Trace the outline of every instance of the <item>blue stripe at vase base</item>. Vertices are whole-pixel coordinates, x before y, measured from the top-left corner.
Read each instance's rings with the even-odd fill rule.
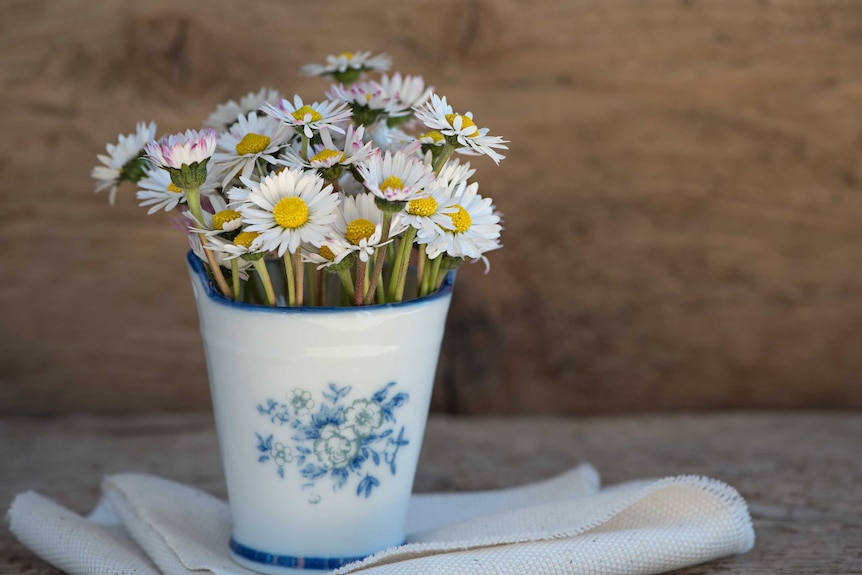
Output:
[[[231,537],[229,544],[230,550],[238,557],[250,562],[264,566],[288,569],[299,569],[321,571],[330,571],[341,567],[349,563],[361,560],[368,556],[342,557],[304,557],[289,555],[279,555],[258,550],[241,544]]]

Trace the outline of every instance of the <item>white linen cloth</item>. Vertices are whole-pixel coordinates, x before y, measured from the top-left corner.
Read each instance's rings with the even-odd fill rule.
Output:
[[[590,465],[582,465],[549,480],[510,489],[463,493],[414,495],[409,506],[407,543],[343,567],[335,573],[366,575],[554,575],[577,574],[628,575],[661,573],[748,550],[754,545],[754,533],[746,504],[734,489],[713,479],[691,476],[631,482],[601,489],[596,471]],[[88,518],[83,518],[30,490],[16,497],[7,515],[11,531],[24,546],[52,565],[72,575],[200,575],[201,570],[216,575],[250,574],[229,559],[227,544],[231,528],[230,510],[224,501],[187,486],[153,476],[138,474],[121,474],[104,478],[102,499]]]

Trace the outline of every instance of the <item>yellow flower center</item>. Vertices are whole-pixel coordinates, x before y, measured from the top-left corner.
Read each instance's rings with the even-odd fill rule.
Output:
[[[329,247],[324,245],[319,249],[319,255],[329,261],[334,261],[336,257],[335,255]]]
[[[240,232],[235,238],[233,243],[246,249],[251,249],[252,244],[257,237],[261,234],[257,232]]]
[[[236,152],[240,155],[254,154],[262,152],[268,147],[271,141],[270,137],[263,135],[248,132],[236,146]]]
[[[436,211],[438,207],[438,201],[433,197],[427,197],[409,201],[407,212],[411,215],[426,217],[432,216]]]
[[[339,162],[344,159],[344,154],[336,150],[327,149],[323,149],[323,150],[310,158],[310,162],[326,162],[331,159],[337,157]]]
[[[456,205],[458,212],[447,214],[450,218],[452,220],[453,228],[443,228],[455,233],[462,233],[468,230],[472,224],[472,219],[469,213],[460,205]]]
[[[345,237],[352,245],[359,245],[361,240],[370,238],[375,233],[375,225],[369,220],[362,218],[358,218],[358,219],[351,221],[347,226]]]
[[[404,184],[402,180],[398,177],[393,175],[383,180],[379,187],[382,193],[388,190],[399,190],[403,188]]]
[[[224,229],[224,225],[229,222],[239,219],[241,216],[238,211],[227,209],[229,210],[223,210],[218,212],[213,215],[212,223],[214,229]]]
[[[315,122],[322,120],[322,115],[317,111],[308,105],[304,105],[293,112],[292,115],[296,121],[300,122],[305,121],[305,116],[309,113],[311,117],[310,121]]]
[[[436,130],[431,131],[427,132],[420,135],[420,138],[429,138],[435,143],[442,142],[445,138],[442,133]]]
[[[338,57],[342,57],[348,60],[352,59],[354,55],[352,52],[342,52],[338,54]]]
[[[309,218],[309,210],[307,204],[300,197],[290,196],[282,199],[275,205],[273,213],[276,223],[285,228],[292,229],[298,228],[305,224]]]
[[[181,193],[184,191],[171,182],[167,187],[167,191],[175,193]]]
[[[455,122],[457,118],[461,117],[461,131],[464,131],[471,127],[475,127],[476,125],[473,120],[469,117],[464,115],[458,114],[448,114],[444,117],[454,129]],[[471,133],[469,137],[474,137],[478,136],[478,130],[476,130]]]

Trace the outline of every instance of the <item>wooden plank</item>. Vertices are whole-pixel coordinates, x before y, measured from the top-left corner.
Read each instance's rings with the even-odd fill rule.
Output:
[[[312,97],[323,92],[325,82],[295,76],[300,64],[342,49],[387,50],[404,72],[420,73],[480,122],[512,141],[510,157],[498,168],[478,159],[482,188],[506,215],[505,249],[491,255],[493,271],[484,278],[478,265],[461,272],[433,405],[440,410],[475,413],[595,412],[722,407],[862,406],[862,248],[859,115],[862,12],[855,0],[601,2],[597,0],[538,0],[527,7],[504,0],[301,3],[214,0],[202,11],[196,3],[165,0],[100,2],[28,0],[4,3],[0,11],[0,202],[0,308],[0,412],[56,413],[71,410],[105,411],[206,409],[208,399],[203,358],[182,258],[186,243],[161,217],[145,217],[127,188],[114,209],[92,193],[88,170],[105,144],[140,119],[155,119],[165,132],[202,120],[216,103],[266,84]]]
[[[707,575],[712,573],[826,575],[862,572],[862,461],[858,456],[862,425],[861,414],[796,413],[774,414],[732,414],[657,416],[622,416],[610,418],[462,418],[431,416],[416,479],[416,491],[455,491],[512,486],[545,478],[584,461],[594,463],[606,484],[643,478],[695,474],[710,476],[733,485],[748,502],[756,531],[757,542],[752,552],[679,571],[679,575]],[[207,416],[183,414],[166,416],[72,417],[54,419],[0,418],[0,510],[6,509],[15,494],[31,488],[81,513],[89,510],[98,498],[98,486],[104,474],[131,471],[145,472],[184,482],[224,498],[225,490],[212,421]],[[5,529],[0,532],[0,575],[51,575],[58,573],[18,545]]]

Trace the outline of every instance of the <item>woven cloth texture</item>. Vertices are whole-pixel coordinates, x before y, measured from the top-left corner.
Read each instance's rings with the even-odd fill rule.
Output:
[[[407,543],[343,567],[336,572],[369,575],[476,575],[649,574],[660,573],[750,550],[755,540],[746,503],[733,488],[712,479],[690,476],[634,481],[601,489],[597,472],[590,465],[582,465],[551,479],[514,488],[478,492],[413,495],[407,519]],[[250,574],[229,559],[227,545],[231,528],[230,510],[224,501],[188,486],[144,474],[122,474],[107,477],[103,483],[103,498],[87,519],[32,491],[17,495],[7,515],[11,531],[22,544],[51,565],[71,575],[192,575],[204,571],[215,575]]]

